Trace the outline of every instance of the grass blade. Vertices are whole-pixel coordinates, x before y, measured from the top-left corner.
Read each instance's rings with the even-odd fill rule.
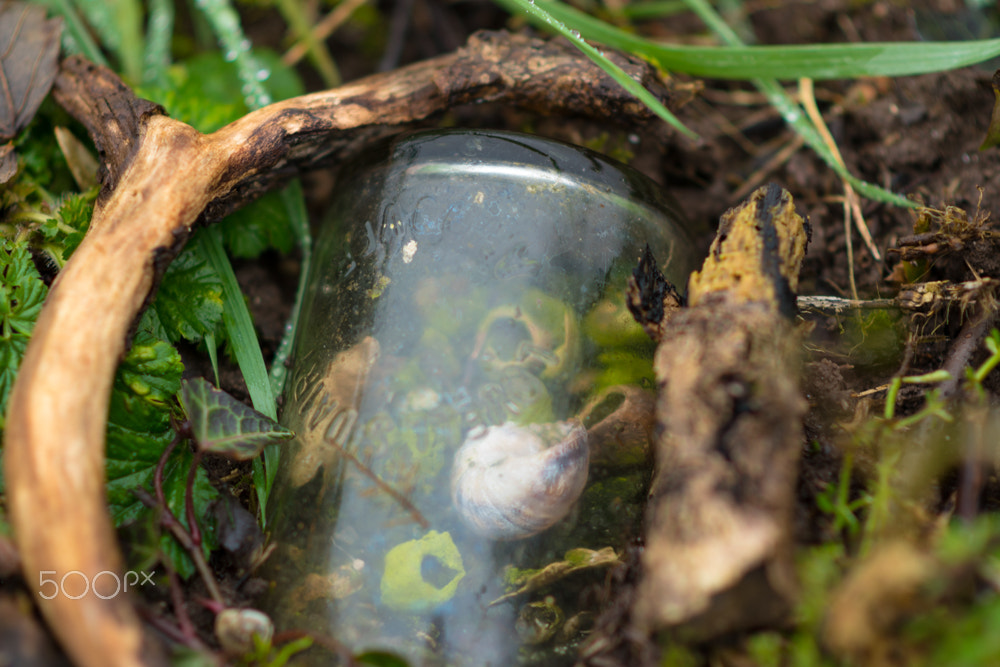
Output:
[[[53,7],[66,21],[69,35],[81,53],[94,63],[103,66],[108,66],[108,62],[90,34],[88,29],[72,4],[71,0],[48,0],[44,4]]]
[[[239,16],[229,0],[198,0],[196,4],[210,24],[223,49],[224,58],[229,61],[235,61],[247,105],[252,111],[272,103],[271,96],[265,89],[261,82],[271,75],[251,52],[251,42],[246,37],[242,29]]]
[[[862,76],[901,76],[949,70],[981,62],[1000,55],[1000,38],[959,42],[916,42],[770,46],[746,46],[706,47],[663,44],[629,33],[556,0],[535,0],[534,8],[551,16],[554,20],[571,26],[586,38],[645,57],[664,69],[688,73],[694,76],[724,79],[772,79],[795,80],[801,78],[823,79],[854,78]],[[516,5],[519,12],[531,18],[538,24],[551,25],[541,19],[538,13],[525,11],[516,0],[500,0],[500,4],[509,8]],[[697,12],[695,3],[688,3]]]
[[[686,127],[653,95],[606,57],[603,52],[584,41],[579,31],[573,30],[542,8],[543,3],[536,0],[497,0],[499,4],[510,11],[525,14],[541,24],[553,30],[569,40],[620,85],[634,95],[659,117],[689,138],[698,139],[697,134]]]
[[[304,295],[306,281],[310,270],[312,254],[312,242],[307,211],[300,181],[293,181],[281,193],[282,199],[291,220],[297,239],[301,254],[301,262],[299,280],[295,299],[289,319],[289,323],[277,350],[270,371],[272,389],[275,395],[281,395],[287,376],[286,362],[289,356]]]
[[[217,227],[209,227],[197,236],[200,248],[222,281],[224,306],[223,319],[235,357],[244,377],[254,409],[276,420],[276,403],[251,317],[231,265],[225,253],[221,239],[221,230]]]
[[[174,4],[172,0],[150,0],[144,61],[143,83],[164,84],[166,76],[166,71],[171,62],[171,47],[175,18]]]

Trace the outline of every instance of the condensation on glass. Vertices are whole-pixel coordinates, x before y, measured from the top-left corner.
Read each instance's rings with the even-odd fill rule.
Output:
[[[653,423],[653,345],[625,308],[626,283],[647,243],[669,279],[683,288],[696,257],[667,196],[645,176],[592,151],[514,132],[433,131],[396,138],[342,170],[334,202],[319,234],[281,420],[298,435],[283,451],[269,510],[274,551],[263,572],[272,584],[265,601],[280,631],[298,629],[333,638],[353,653],[373,650],[397,652],[412,665],[569,664],[594,623],[599,588],[628,541],[638,536],[649,473],[648,439]],[[331,655],[313,647],[301,659],[330,665]]]

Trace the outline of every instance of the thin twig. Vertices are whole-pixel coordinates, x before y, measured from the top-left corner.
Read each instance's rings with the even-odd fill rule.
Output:
[[[904,304],[898,299],[873,299],[869,300],[849,299],[833,296],[817,295],[797,296],[797,306],[800,310],[834,314],[838,314],[848,310],[864,310],[894,308],[905,308]]]
[[[192,637],[187,635],[177,626],[169,622],[163,617],[142,605],[138,605],[137,609],[140,616],[158,631],[178,644],[185,646],[197,651],[205,651],[209,648],[196,636]]]
[[[160,511],[160,522],[174,537],[189,554],[211,597],[222,604],[225,603],[212,572],[205,559],[200,546],[194,543],[190,534],[165,503],[161,503],[154,499],[143,489],[137,488],[132,491],[144,504]]]
[[[197,632],[187,612],[180,581],[175,570],[168,560],[164,558],[163,565],[167,572],[169,583],[171,601],[180,631],[187,637],[197,637]]]
[[[734,192],[731,198],[735,201],[742,201],[754,190],[767,180],[772,172],[787,161],[804,145],[804,141],[800,135],[795,135],[784,147],[769,159],[758,169],[753,173],[743,185]]]
[[[167,507],[165,496],[163,489],[163,477],[166,463],[173,451],[181,439],[176,433],[175,436],[161,454],[154,472],[153,482],[156,502],[160,507]]]
[[[319,43],[323,42],[345,22],[355,10],[364,4],[368,0],[344,0],[321,21],[315,26],[312,32],[312,39]],[[282,57],[282,61],[285,65],[292,66],[299,62],[308,52],[309,40],[302,38],[293,45]]]
[[[428,521],[410,500],[382,479],[350,452],[335,443],[332,443],[339,453],[351,463],[356,466],[359,471],[368,478],[381,490],[389,495],[400,504],[423,529],[427,529],[431,526]]]
[[[967,425],[963,460],[959,475],[959,484],[956,505],[956,512],[964,521],[972,521],[978,513],[984,478],[984,465],[983,460],[985,423],[989,410],[986,405],[979,405],[965,410],[965,421]]]
[[[193,491],[197,471],[204,454],[203,450],[198,449],[195,453],[190,464],[185,489],[185,510],[188,523],[188,529],[190,533],[192,541],[200,550],[202,542],[200,530],[194,510]]]
[[[846,167],[838,146],[827,126],[824,119],[817,106],[813,80],[804,78],[799,81],[800,101],[810,119],[836,161],[842,167]],[[882,257],[873,239],[865,221],[861,209],[858,196],[849,182],[843,181],[845,196],[853,213],[855,226],[875,260],[881,261]]]
[[[943,368],[951,375],[950,379],[942,382],[939,386],[942,398],[946,400],[955,397],[965,376],[964,369],[968,366],[971,356],[978,347],[990,328],[997,318],[997,311],[993,308],[985,309],[981,308],[975,316],[966,321],[947,356]]]

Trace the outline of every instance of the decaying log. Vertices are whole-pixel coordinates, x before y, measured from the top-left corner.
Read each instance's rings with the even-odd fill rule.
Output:
[[[631,614],[632,628],[643,635],[666,630],[696,641],[774,622],[789,610],[796,586],[792,561],[791,519],[798,459],[803,442],[802,420],[807,405],[798,388],[798,341],[788,317],[794,310],[794,293],[808,234],[806,224],[795,212],[790,195],[775,185],[758,189],[747,202],[725,214],[703,270],[692,276],[688,295],[690,307],[676,309],[659,327],[662,337],[654,360],[660,390],[656,417],[663,430],[656,446],[656,466],[646,524],[646,544]]]
[[[460,103],[494,101],[549,113],[571,113],[618,121],[648,117],[645,108],[569,45],[498,33],[479,33],[458,52],[327,91],[278,103],[252,113],[208,136],[164,115],[156,105],[136,98],[112,73],[76,58],[67,59],[56,83],[56,99],[89,128],[102,158],[102,190],[87,237],[55,281],[35,329],[10,400],[5,443],[5,467],[10,512],[28,584],[38,589],[43,571],[58,579],[72,571],[91,582],[101,571],[121,572],[122,564],[104,495],[104,432],[111,383],[129,331],[167,261],[177,253],[196,222],[215,220],[298,172],[348,156],[371,140]],[[73,660],[80,665],[137,665],[157,662],[143,651],[140,625],[128,598],[108,589],[114,579],[105,576],[99,589],[74,600],[62,595],[37,599],[46,619]],[[614,59],[662,100],[676,107],[675,93],[664,86],[653,68],[638,60],[612,54]]]

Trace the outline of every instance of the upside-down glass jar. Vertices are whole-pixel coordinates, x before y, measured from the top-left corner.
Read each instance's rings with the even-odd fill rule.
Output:
[[[342,650],[395,652],[412,665],[569,664],[593,624],[598,589],[629,539],[637,537],[650,469],[647,446],[654,420],[653,345],[625,307],[626,282],[647,244],[670,282],[683,286],[697,257],[670,200],[658,185],[630,168],[592,151],[528,135],[495,131],[431,131],[395,138],[341,171],[337,195],[319,233],[281,421],[297,434],[282,454],[269,507],[271,538],[276,547],[263,572],[271,583],[265,603],[280,630],[303,630],[333,639]],[[318,645],[299,656],[304,664],[331,664],[330,654]]]

